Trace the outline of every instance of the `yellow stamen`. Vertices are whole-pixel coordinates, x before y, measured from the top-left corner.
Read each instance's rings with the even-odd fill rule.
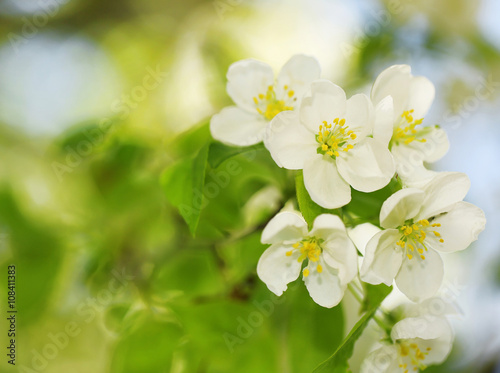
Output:
[[[283,100],[277,100],[276,94],[274,90],[274,86],[270,85],[266,93],[262,93],[258,94],[258,98],[262,101],[258,101],[257,97],[252,98],[255,104],[257,112],[265,118],[265,119],[270,120],[274,118],[277,114],[283,111],[289,110],[293,110],[295,108]],[[288,91],[287,95],[287,99],[290,98],[294,95],[294,91]]]
[[[318,136],[316,137],[317,141],[320,145],[317,152],[333,157],[333,156],[338,157],[340,154],[340,150],[347,152],[355,147],[353,146],[355,145],[348,143],[357,137],[355,133],[347,128],[350,128],[344,124],[346,124],[345,119],[335,118],[331,124],[326,121],[323,121],[319,128]]]
[[[441,234],[437,231],[429,229],[431,225],[427,219],[423,219],[414,223],[413,220],[406,221],[406,224],[399,227],[398,228],[401,233],[400,239],[395,243],[399,246],[406,249],[406,254],[409,260],[414,258],[414,250],[418,253],[417,258],[424,260],[427,258],[423,255],[424,251],[428,251],[425,241],[427,236],[427,231],[432,233],[439,238],[439,242],[443,243],[445,241],[441,238]],[[435,223],[431,227],[437,228],[442,225]]]

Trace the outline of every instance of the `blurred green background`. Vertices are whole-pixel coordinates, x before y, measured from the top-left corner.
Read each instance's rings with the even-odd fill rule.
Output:
[[[449,133],[451,148],[447,156],[435,165],[435,169],[467,172],[473,183],[468,199],[485,210],[489,226],[474,247],[449,259],[447,285],[463,312],[456,325],[457,339],[453,354],[445,366],[428,369],[433,372],[500,372],[497,361],[500,350],[499,239],[500,176],[499,172],[500,4],[494,0],[399,1],[275,0],[160,1],[156,0],[0,0],[0,263],[6,280],[8,263],[17,265],[17,366],[12,369],[2,357],[0,372],[100,373],[215,372],[310,372],[334,351],[351,325],[354,311],[348,303],[328,310],[314,304],[299,280],[279,300],[256,278],[256,262],[265,248],[259,241],[262,225],[294,196],[293,174],[277,168],[265,151],[258,149],[222,162],[212,161],[206,177],[216,187],[202,210],[195,239],[174,205],[180,191],[162,188],[161,173],[196,155],[209,138],[208,118],[231,102],[225,91],[225,74],[232,61],[252,57],[268,62],[277,70],[296,52],[317,56],[323,68],[322,76],[344,87],[349,95],[368,91],[375,76],[392,63],[410,63],[416,75],[425,75],[435,83],[438,95],[425,123],[440,123]],[[0,329],[6,330],[7,282],[0,289]],[[2,347],[7,345],[6,333],[1,332]]]

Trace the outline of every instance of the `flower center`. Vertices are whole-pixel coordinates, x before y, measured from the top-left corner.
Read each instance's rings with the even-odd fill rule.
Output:
[[[253,97],[257,112],[261,115],[268,120],[272,119],[279,113],[283,111],[290,110],[294,110],[293,104],[297,99],[293,90],[289,90],[289,87],[286,85],[284,86],[285,98],[280,100],[276,97],[276,94],[274,90],[274,86],[270,85],[266,93],[264,94],[262,93],[257,96],[259,97]]]
[[[412,109],[410,110],[404,111],[398,124],[394,130],[393,137],[393,141],[396,143],[402,142],[407,145],[414,141],[418,141],[424,143],[427,139],[420,137],[426,133],[426,129],[416,129],[416,126],[420,125],[423,121],[423,118],[419,119],[414,119],[412,113],[415,111]]]
[[[436,229],[442,226],[438,223],[431,224],[428,220],[424,219],[413,223],[413,220],[409,220],[405,222],[405,225],[398,227],[398,228],[402,235],[400,239],[396,244],[407,251],[406,252],[408,259],[412,259],[416,253],[422,260],[425,260],[424,251],[428,250],[424,242],[428,234],[433,234],[442,244],[444,241],[440,234]]]
[[[293,244],[293,249],[287,252],[286,251],[286,256],[291,256],[294,251],[299,251],[300,255],[297,260],[298,262],[302,263],[306,259],[308,259],[308,265],[304,268],[303,273],[304,277],[307,277],[310,273],[309,264],[311,262],[315,263],[319,261],[322,251],[321,243],[324,241],[322,239],[318,239],[314,237],[309,237],[304,239]],[[319,262],[316,266],[316,270],[319,274],[324,270]]]
[[[431,349],[430,347],[427,347],[425,352],[422,351],[416,343],[410,343],[406,341],[397,341],[399,352],[402,360],[399,366],[403,371],[404,373],[408,373],[408,364],[410,364],[410,367],[413,367],[413,371],[422,370],[426,369],[427,367],[423,362]]]
[[[352,130],[348,130],[349,126],[345,126],[345,119],[335,118],[331,125],[327,121],[323,121],[323,124],[319,126],[319,131],[316,136],[316,140],[320,145],[317,149],[317,153],[330,156],[334,159],[340,155],[339,151],[347,152],[354,147],[350,142],[358,137]]]

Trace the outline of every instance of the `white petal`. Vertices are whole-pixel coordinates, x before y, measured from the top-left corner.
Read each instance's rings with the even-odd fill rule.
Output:
[[[425,142],[415,140],[408,144],[400,143],[396,145],[399,149],[400,155],[412,163],[418,165],[425,161],[426,162],[435,162],[443,157],[449,149],[449,143],[446,132],[437,126],[432,126],[428,127],[425,127],[426,134],[420,135],[417,132],[418,139],[425,139]]]
[[[366,246],[370,239],[374,237],[377,233],[381,231],[381,229],[370,223],[363,223],[352,228],[348,229],[348,235],[358,250],[364,257],[366,250]]]
[[[389,146],[388,145],[393,135],[394,127],[394,113],[393,100],[391,96],[387,96],[376,105],[375,109],[375,119],[373,131],[373,138],[378,141],[385,146]]]
[[[309,235],[320,238],[325,240],[322,245],[323,249],[323,258],[327,265],[338,270],[338,274],[342,285],[347,285],[357,274],[357,255],[356,250],[352,242],[348,236],[344,225],[338,216],[330,214],[322,214],[317,217],[313,224],[313,228]]]
[[[412,259],[409,259],[405,256],[400,270],[396,277],[396,283],[399,289],[411,300],[415,302],[420,302],[425,299],[432,297],[437,291],[442,283],[444,271],[442,258],[437,252],[430,248],[424,252],[425,260],[422,260],[416,253]]]
[[[427,353],[423,363],[427,365],[436,364],[443,362],[451,351],[453,339],[453,332],[450,325],[444,317],[439,317],[426,315],[421,317],[414,317],[406,318],[395,324],[391,333],[391,337],[394,341],[399,340],[406,340],[410,342],[416,343],[421,351]]]
[[[426,78],[422,76],[415,76],[411,78],[409,86],[409,94],[407,106],[407,109],[414,109],[413,116],[416,120],[417,119],[423,118],[427,113],[434,99],[435,95],[435,90],[434,86],[431,81]]]
[[[403,259],[403,253],[400,247],[396,245],[401,235],[399,231],[395,229],[388,229],[378,233],[368,242],[364,259],[360,272],[361,278],[364,281],[373,284],[378,284],[383,283],[390,287],[395,277],[400,269]]]
[[[321,70],[319,63],[315,57],[299,54],[291,57],[289,61],[283,66],[278,76],[276,90],[279,97],[284,97],[289,90],[294,90],[294,95],[297,99],[294,103],[294,105],[299,105],[303,95],[305,94],[311,83],[311,82],[320,78]],[[285,85],[289,87],[288,91],[283,90]]]
[[[319,127],[324,120],[330,123],[336,118],[343,118],[346,111],[346,95],[342,88],[326,80],[316,80],[311,85],[311,89],[310,93],[305,95],[300,106],[300,117],[302,122],[315,133],[318,133]]]
[[[374,112],[372,104],[368,97],[363,94],[356,94],[346,101],[346,112],[345,114],[346,124],[349,128],[348,129],[353,131],[357,134],[356,142],[360,141],[373,132]]]
[[[358,272],[358,258],[356,250],[353,243],[347,238],[341,247],[338,242],[341,240],[333,241],[326,241],[323,245],[324,250],[323,255],[325,263],[338,271],[338,276],[342,285],[345,286],[357,276]]]
[[[283,211],[274,216],[267,224],[262,233],[261,242],[269,244],[279,243],[283,242],[292,244],[302,239],[307,233],[307,224],[301,215],[295,212]]]
[[[279,296],[287,289],[287,284],[297,279],[300,273],[302,263],[297,260],[300,255],[300,251],[294,251],[291,256],[287,256],[285,252],[292,250],[292,246],[290,245],[274,244],[265,251],[260,258],[257,267],[257,273],[260,279],[266,284],[270,291]]]
[[[454,336],[451,328],[448,324],[449,331],[447,334],[443,334],[442,336],[435,339],[422,340],[418,340],[418,344],[421,350],[424,351],[428,350],[428,354],[425,359],[425,363],[430,365],[435,364],[439,364],[445,361],[452,349]]]
[[[383,345],[383,346],[369,353],[364,360],[361,366],[360,373],[394,373],[399,371],[398,354],[397,348],[393,345]]]
[[[380,213],[380,226],[384,228],[395,228],[404,224],[405,221],[414,217],[415,217],[420,210],[424,199],[424,192],[418,189],[412,188],[406,188],[398,191],[389,197],[382,205]]]
[[[417,188],[421,189],[438,174],[438,172],[426,169],[423,165],[421,168],[415,169],[413,174],[409,177],[404,176],[400,173],[398,173],[404,187],[413,188]]]
[[[426,350],[427,354],[423,363],[429,365],[440,364],[446,360],[452,349],[453,345],[453,334],[450,327],[450,334],[434,339],[418,339],[414,340],[417,344],[422,352]],[[427,349],[431,349],[427,351]]]
[[[409,96],[409,88],[411,77],[411,68],[407,65],[395,65],[388,68],[379,74],[374,83],[371,94],[372,101],[375,106],[381,101],[388,96],[392,96],[393,100],[394,114],[393,123],[406,109]]]
[[[321,264],[323,268],[322,272],[320,274],[316,269],[316,263],[310,262],[309,267],[310,272],[309,276],[303,278],[305,284],[312,299],[319,305],[323,307],[330,308],[335,306],[342,300],[345,288],[341,283],[336,270],[328,266],[321,257],[317,263]]]
[[[425,219],[446,211],[455,203],[463,200],[470,187],[470,180],[466,174],[458,172],[441,172],[434,177],[429,183],[425,185],[423,189],[425,194],[424,200],[422,204],[422,208],[418,214],[417,219]]]
[[[321,214],[315,218],[313,223],[313,227],[310,233],[311,236],[318,237],[324,239],[324,240],[335,239],[340,235],[343,237],[347,238],[346,228],[339,216],[331,214]]]
[[[211,119],[210,126],[210,130],[213,138],[226,144],[240,146],[247,146],[256,144],[262,141],[267,123],[257,115],[251,114],[235,106],[225,107],[220,113],[214,115]]]
[[[425,154],[424,161],[432,163],[437,161],[443,157],[447,153],[449,149],[449,141],[446,132],[442,129],[435,125],[425,137],[427,141],[422,146],[418,145],[422,150]],[[417,144],[423,144],[418,141]],[[411,146],[414,142],[410,144]]]
[[[418,338],[423,339],[435,339],[445,335],[450,335],[450,328],[445,318],[428,315],[423,316],[415,317],[407,317],[396,323],[393,327],[391,333],[391,339],[394,341]]]
[[[351,201],[351,193],[349,185],[339,174],[334,160],[329,157],[318,154],[308,159],[304,164],[303,174],[305,186],[312,200],[322,207],[330,209],[338,208],[345,205]]]
[[[459,202],[452,206],[451,210],[444,214],[436,217],[432,222],[441,224],[441,227],[436,227],[436,231],[440,233],[444,242],[433,244],[434,248],[440,251],[447,252],[452,252],[466,249],[471,243],[477,240],[478,236],[485,228],[486,220],[484,212],[476,206],[466,202]]]
[[[404,306],[404,314],[408,317],[414,317],[427,316],[431,315],[434,317],[439,317],[449,315],[460,315],[462,312],[459,307],[456,303],[452,303],[444,298],[437,296],[425,300],[417,304],[408,304]]]
[[[366,138],[357,144],[350,150],[346,153],[342,151],[337,160],[338,171],[347,182],[355,189],[364,192],[371,192],[382,188],[389,183],[395,172],[395,167],[391,153],[386,147],[371,138]]]
[[[264,142],[272,157],[279,166],[289,169],[302,169],[304,164],[305,159],[309,158],[317,153],[318,144],[313,133],[301,124],[297,112],[293,111],[284,111],[275,116],[267,129]]]
[[[227,92],[236,105],[252,113],[257,113],[256,106],[253,98],[261,94],[266,94],[269,86],[274,84],[274,74],[272,69],[268,64],[252,59],[246,59],[233,63],[229,68],[227,74]]]
[[[420,151],[403,144],[398,145],[394,144],[391,151],[396,165],[396,170],[402,181],[405,186],[422,188],[422,187],[433,179],[437,174],[437,172],[429,170],[424,166],[424,156]]]

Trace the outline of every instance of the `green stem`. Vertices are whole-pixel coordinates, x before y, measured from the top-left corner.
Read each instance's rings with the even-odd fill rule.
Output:
[[[363,297],[359,294],[358,290],[355,285],[352,282],[348,284],[348,288],[352,294],[361,305],[363,302]]]
[[[359,294],[363,294],[362,289],[361,289],[353,282],[352,282],[348,284],[348,288],[352,294],[360,304],[363,304],[364,302],[363,296]],[[390,337],[391,327],[379,316],[375,315],[374,314],[373,319],[381,329],[385,332],[388,337]],[[386,311],[385,311],[380,307],[376,310],[380,312],[381,312],[383,316],[382,317],[386,315]]]
[[[379,316],[375,315],[374,314],[373,319],[381,329],[385,331],[388,336],[390,336],[390,332],[391,328],[389,327],[388,326]]]

